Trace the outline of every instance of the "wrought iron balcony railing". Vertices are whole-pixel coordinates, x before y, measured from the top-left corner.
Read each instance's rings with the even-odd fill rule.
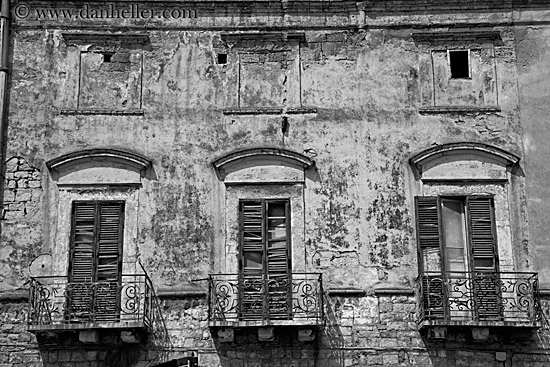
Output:
[[[274,325],[301,325],[318,326],[323,324],[323,294],[321,273],[293,273],[284,275],[254,274],[219,274],[211,275],[209,279],[209,318],[210,326],[251,326]]]
[[[418,285],[419,289],[419,323],[421,327],[433,325],[449,326],[454,325],[489,326],[514,326],[537,327],[541,326],[541,313],[537,273],[498,272],[425,272],[420,274]]]
[[[134,275],[122,275],[119,281],[79,282],[69,282],[68,277],[64,276],[32,277],[30,281],[30,297],[29,330],[33,331],[48,330],[78,329],[111,328],[138,328],[152,331],[156,323],[164,324],[151,281],[146,274],[136,274]]]

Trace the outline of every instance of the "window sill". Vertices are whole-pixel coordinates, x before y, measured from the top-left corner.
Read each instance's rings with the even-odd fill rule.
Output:
[[[69,109],[67,110],[61,110],[60,113],[62,115],[105,115],[126,116],[143,116],[145,112],[141,109],[124,110],[104,109]]]
[[[341,296],[345,297],[354,296],[358,296],[360,297],[365,296],[366,293],[365,290],[358,288],[329,288],[326,292],[328,296],[333,297]]]
[[[160,288],[156,293],[157,297],[163,299],[176,299],[199,298],[206,298],[208,294],[207,290],[193,289],[184,289],[164,288]]]
[[[428,328],[437,326],[450,327],[499,327],[522,328],[534,328],[536,329],[542,327],[542,322],[518,321],[467,321],[457,320],[453,321],[435,320],[426,320],[422,321],[418,324],[420,330]]]
[[[223,321],[213,320],[209,321],[209,326],[212,327],[245,328],[252,327],[280,326],[319,327],[323,325],[322,319],[318,318],[305,319],[297,318],[298,319],[279,320],[275,319],[259,320],[251,320],[247,321],[239,320],[231,320]]]
[[[28,331],[33,332],[51,331],[52,332],[56,331],[79,330],[108,329],[148,329],[147,325],[142,321],[126,322],[128,321],[112,322],[105,322],[101,321],[103,322],[73,323],[45,324],[40,324],[36,325],[32,324],[28,325]]]
[[[432,107],[422,107],[418,110],[420,114],[434,114],[457,113],[484,113],[499,112],[501,111],[500,107],[496,106],[434,106]]]
[[[317,109],[312,107],[290,107],[286,108],[276,107],[270,107],[248,108],[227,108],[222,110],[224,115],[270,115],[293,114],[312,114],[317,113]]]

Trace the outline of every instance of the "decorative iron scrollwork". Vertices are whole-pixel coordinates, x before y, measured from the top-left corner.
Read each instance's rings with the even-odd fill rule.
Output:
[[[77,282],[69,282],[68,277],[62,276],[40,277],[32,277],[30,283],[30,302],[29,325],[49,325],[55,328],[65,324],[80,324],[84,323],[92,325],[108,322],[142,323],[144,327],[151,327],[153,309],[151,302],[154,292],[149,278],[143,274],[135,275],[122,275],[119,281]]]
[[[528,324],[535,324],[540,321],[540,302],[538,290],[537,273],[502,272],[444,272],[440,273],[430,272],[420,274],[418,292],[420,298],[419,307],[419,322],[430,320],[443,323],[460,321],[469,322],[489,321]]]
[[[209,289],[210,303],[209,316],[211,321],[230,321],[273,320],[317,320],[320,324],[323,318],[322,299],[322,283],[320,274],[294,273],[286,275],[252,274],[218,274],[210,276]]]

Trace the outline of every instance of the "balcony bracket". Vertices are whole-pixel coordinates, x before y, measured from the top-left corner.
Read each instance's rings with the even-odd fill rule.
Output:
[[[275,336],[274,329],[273,327],[261,327],[263,328],[258,328],[258,339],[260,342],[273,341],[274,341]]]
[[[78,338],[79,336],[79,341],[86,344],[95,344],[99,343],[99,332],[96,330],[81,330],[79,333]]]
[[[222,328],[217,331],[217,335],[220,342],[224,343],[233,342],[234,340],[234,329],[232,328]]]
[[[429,340],[443,340],[447,339],[447,327],[437,327],[437,326],[428,329],[428,333],[427,335]]]
[[[481,328],[475,327],[471,329],[472,334],[472,338],[477,341],[483,341],[488,339],[490,334],[489,328],[485,327]]]
[[[314,340],[316,336],[316,331],[312,328],[303,328],[298,330],[298,340],[301,342],[310,342]]]

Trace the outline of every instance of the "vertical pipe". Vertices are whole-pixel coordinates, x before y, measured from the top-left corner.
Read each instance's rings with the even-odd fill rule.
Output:
[[[3,219],[4,214],[3,207],[5,180],[6,144],[7,128],[8,128],[7,117],[8,93],[8,84],[9,70],[8,65],[9,47],[9,0],[2,0],[0,11],[0,170],[1,174],[0,187],[0,209],[2,210],[0,220]]]

